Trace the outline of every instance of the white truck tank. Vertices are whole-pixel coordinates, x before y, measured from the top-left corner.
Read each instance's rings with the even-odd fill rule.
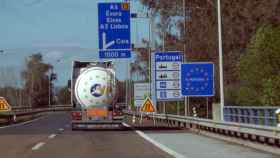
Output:
[[[75,96],[77,100],[80,104],[83,109],[98,107],[111,106],[116,93],[116,86],[115,71],[112,69],[100,67],[90,67],[92,68],[87,68],[81,69],[81,73],[77,78],[74,90]]]

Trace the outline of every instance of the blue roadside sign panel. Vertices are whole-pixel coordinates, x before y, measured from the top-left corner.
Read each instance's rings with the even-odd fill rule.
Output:
[[[130,58],[131,56],[131,43],[130,20],[130,7],[129,3],[125,2],[121,3],[99,3],[98,6],[98,22],[99,44],[99,57],[102,58]]]
[[[159,53],[155,53],[155,85],[157,100],[162,101],[170,101],[181,100],[183,99],[181,95],[180,76],[180,69],[181,69],[180,65],[182,64],[183,60],[183,56],[182,52],[157,52]]]
[[[212,63],[187,63],[181,65],[181,91],[183,96],[195,96],[199,97],[208,96],[214,96],[214,64]]]

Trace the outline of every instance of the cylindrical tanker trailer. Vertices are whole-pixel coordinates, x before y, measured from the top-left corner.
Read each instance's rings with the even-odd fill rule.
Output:
[[[73,106],[72,117],[72,129],[76,129],[96,127],[112,127],[112,125],[121,125],[121,119],[115,119],[114,114],[115,114],[114,109],[117,99],[116,92],[117,86],[117,82],[113,65],[111,61],[107,62],[89,62],[73,61],[73,67],[71,85],[71,101]]]

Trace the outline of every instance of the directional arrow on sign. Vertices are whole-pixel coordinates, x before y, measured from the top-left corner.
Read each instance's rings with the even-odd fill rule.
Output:
[[[103,45],[103,50],[105,50],[111,46],[115,44],[115,41],[112,41],[108,43],[106,41],[106,33],[104,32],[102,33]]]

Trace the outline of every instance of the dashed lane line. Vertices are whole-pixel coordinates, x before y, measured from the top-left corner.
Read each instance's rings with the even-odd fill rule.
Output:
[[[160,143],[154,140],[147,135],[141,131],[137,130],[135,130],[136,133],[143,138],[154,145],[160,149],[173,156],[176,158],[187,158],[187,157],[179,153],[178,153],[175,151]],[[122,123],[125,127],[132,128],[131,126],[125,123]]]
[[[38,143],[34,146],[32,147],[32,151],[34,151],[38,150],[47,143],[44,142],[40,142]]]
[[[32,147],[32,151],[38,150],[39,149],[47,143],[44,142],[40,142],[38,143],[34,146]],[[48,139],[52,139],[56,137],[58,135],[54,134],[52,134],[48,136]]]
[[[55,138],[57,135],[56,134],[52,134],[47,138],[51,139]]]

